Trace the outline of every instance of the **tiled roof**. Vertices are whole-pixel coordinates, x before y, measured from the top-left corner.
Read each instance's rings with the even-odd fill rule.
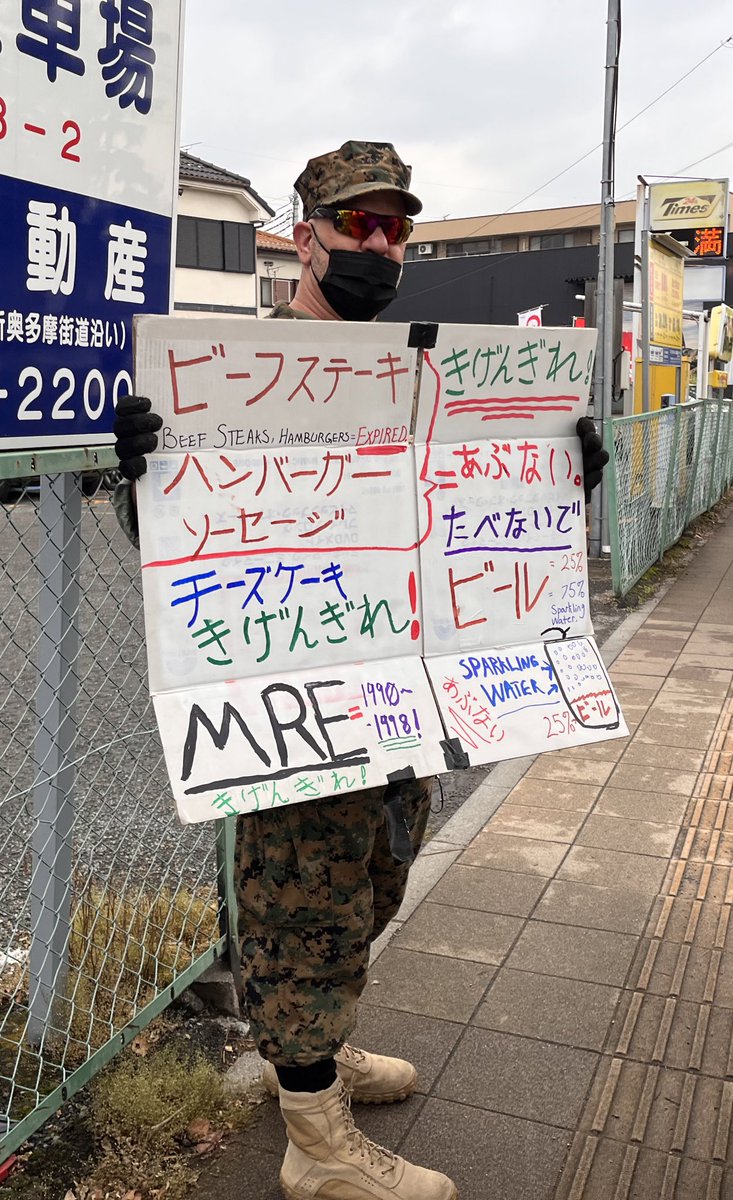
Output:
[[[192,155],[185,150],[181,150],[179,156],[179,179],[185,181],[206,183],[223,186],[246,188],[257,202],[274,216],[274,211],[270,206],[253,188],[249,179]]]
[[[291,239],[260,230],[258,230],[256,237],[258,250],[269,250],[275,252],[282,253],[297,254],[295,244]]]

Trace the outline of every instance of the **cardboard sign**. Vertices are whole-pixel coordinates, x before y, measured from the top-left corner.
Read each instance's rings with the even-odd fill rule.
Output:
[[[623,733],[618,706],[590,636],[581,461],[575,423],[586,407],[595,331],[506,329],[447,327],[419,367],[407,326],[142,317],[137,324],[137,391],[149,395],[164,421],[160,447],[138,487],[149,675],[169,772],[181,820],[196,821],[378,786],[398,779]]]
[[[533,330],[444,326],[434,349],[427,352],[421,379],[418,420],[420,480],[430,488],[428,519],[421,508],[420,548],[425,660],[449,737],[458,738],[472,765],[619,736],[626,732],[615,695],[592,638],[587,568],[582,460],[575,424],[586,412],[596,332],[592,330]]]
[[[444,734],[423,665],[418,656],[335,667],[322,665],[307,670],[224,682],[186,691],[161,693],[153,698],[179,814],[184,822],[270,808],[294,802],[356,792],[401,777],[407,764],[418,778],[446,769],[440,744]]]

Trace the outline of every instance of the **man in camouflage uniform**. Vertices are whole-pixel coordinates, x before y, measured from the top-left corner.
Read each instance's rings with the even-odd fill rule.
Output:
[[[383,1104],[405,1099],[416,1089],[417,1075],[411,1063],[354,1049],[346,1043],[355,1025],[357,1003],[366,981],[370,945],[401,907],[411,859],[419,851],[428,818],[433,780],[421,779],[239,817],[235,865],[243,975],[250,1029],[265,1060],[264,1083],[279,1098],[288,1133],[288,1146],[280,1177],[284,1195],[292,1200],[455,1200],[457,1190],[446,1176],[411,1164],[367,1140],[352,1122],[348,1099]],[[303,269],[293,301],[272,310],[275,319],[371,320],[393,299],[400,276],[406,241],[421,203],[409,190],[411,172],[389,143],[350,142],[309,162],[295,185],[303,203],[304,219],[296,225],[293,236]],[[133,480],[145,471],[144,454],[154,451],[161,422],[143,397],[121,399],[115,429],[122,474]],[[599,481],[604,454],[596,433],[580,429],[587,480]],[[134,515],[129,486],[115,497],[121,523],[133,534]]]
[[[250,1029],[266,1062],[264,1082],[279,1097],[288,1132],[288,1147],[280,1178],[288,1200],[455,1200],[455,1186],[443,1175],[413,1165],[368,1141],[354,1125],[348,1099],[372,1104],[403,1100],[415,1090],[418,1074],[409,1062],[361,1052],[346,1043],[356,1023],[357,1002],[366,981],[370,945],[401,907],[411,859],[419,851],[429,813],[433,779],[425,779],[238,817],[235,866],[243,976]],[[296,225],[293,235],[303,269],[293,301],[273,309],[273,319],[372,320],[395,294],[413,216],[421,210],[420,201],[409,192],[410,171],[389,144],[350,141],[335,151],[311,160],[295,184],[303,202],[304,220]],[[119,401],[115,430],[122,474],[132,481],[146,470],[144,455],[155,450],[161,421],[142,397],[125,397]],[[121,524],[136,541],[136,517],[130,484],[119,487],[114,501]]]

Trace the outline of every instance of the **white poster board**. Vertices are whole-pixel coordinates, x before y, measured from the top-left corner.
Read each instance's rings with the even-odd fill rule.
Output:
[[[418,374],[417,351],[408,347],[409,326],[191,318],[138,319],[136,391],[149,397],[165,424],[138,491],[150,684],[179,815],[187,822],[325,796],[487,761],[623,733],[618,708],[593,644],[587,592],[581,464],[575,422],[585,411],[594,335],[587,331],[542,331],[559,350],[545,364],[555,378],[532,388],[509,379],[504,346],[523,359],[533,330],[445,327]],[[486,378],[458,394],[456,370],[468,353]],[[502,390],[483,367],[501,347]],[[615,715],[615,729],[597,718],[605,703]]]
[[[179,814],[186,822],[383,784],[406,771],[419,777],[445,770],[444,731],[421,656],[422,642],[415,462],[409,435],[414,399],[417,353],[407,347],[409,327],[174,318],[139,321],[136,385],[164,418],[160,447],[138,489],[150,682]]]
[[[617,701],[594,642],[589,600],[581,449],[574,427],[586,412],[596,330],[442,326],[436,346],[426,353],[419,398],[417,455],[427,503],[419,511],[425,661],[449,736],[455,738],[471,766],[626,734]]]

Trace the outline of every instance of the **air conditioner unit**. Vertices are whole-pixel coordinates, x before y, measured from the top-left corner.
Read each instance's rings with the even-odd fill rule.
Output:
[[[432,255],[433,251],[433,243],[422,243],[418,245],[418,255],[421,256],[428,255]]]

